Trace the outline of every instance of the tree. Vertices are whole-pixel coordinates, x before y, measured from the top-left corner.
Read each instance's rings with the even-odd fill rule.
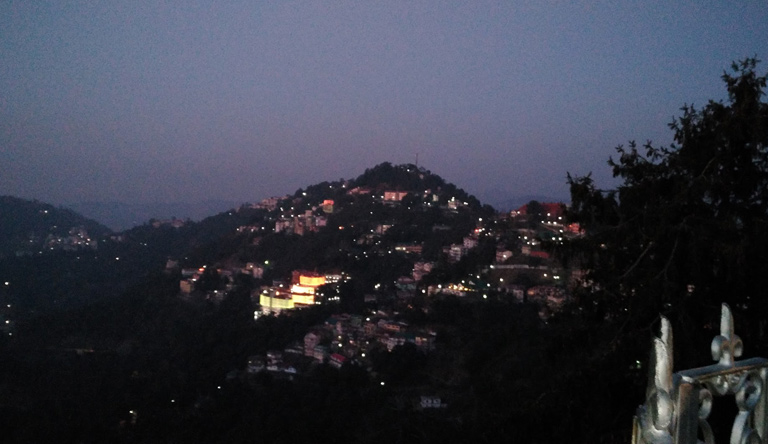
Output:
[[[544,209],[540,202],[535,200],[531,200],[526,207],[526,211],[528,223],[528,228],[533,228],[537,227],[542,219],[544,213]]]
[[[569,220],[579,223],[586,233],[584,237],[571,243],[569,258],[587,271],[587,287],[579,296],[580,309],[597,319],[615,325],[620,348],[622,339],[649,328],[661,312],[683,327],[676,329],[676,343],[693,341],[704,323],[716,319],[720,302],[728,302],[737,313],[739,333],[753,348],[762,342],[766,322],[761,317],[768,305],[763,293],[768,286],[768,105],[763,99],[766,77],[756,74],[757,59],[751,58],[732,65],[732,73],[722,74],[729,95],[726,103],[711,101],[700,110],[687,105],[682,108],[682,115],[669,124],[674,133],[674,143],[667,147],[656,147],[650,141],[640,148],[633,142],[617,148],[618,158],[608,160],[614,175],[623,181],[615,190],[599,190],[590,176],[569,178],[572,199]],[[648,335],[640,335],[646,347]]]

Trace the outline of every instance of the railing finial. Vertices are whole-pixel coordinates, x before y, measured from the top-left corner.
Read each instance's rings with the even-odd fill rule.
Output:
[[[711,346],[712,357],[721,365],[730,367],[734,365],[735,358],[740,357],[743,351],[743,344],[739,336],[735,334],[733,317],[729,305],[723,302],[721,311],[720,334],[713,339]]]
[[[734,322],[731,310],[727,304],[722,304],[720,334],[712,340],[711,351],[716,363],[708,366],[679,371],[672,375],[672,329],[668,320],[662,316],[660,334],[653,341],[645,403],[638,408],[633,425],[633,444],[715,444],[715,436],[708,420],[713,407],[713,397],[734,396],[738,411],[731,430],[729,444],[768,444],[768,358],[754,358],[736,361],[743,351],[743,342],[734,332]]]
[[[654,338],[649,367],[649,382],[646,393],[646,403],[640,407],[637,418],[640,436],[635,436],[635,442],[660,443],[672,443],[672,434],[674,413],[673,386],[672,372],[673,366],[672,343],[672,329],[669,320],[662,316],[659,336]]]

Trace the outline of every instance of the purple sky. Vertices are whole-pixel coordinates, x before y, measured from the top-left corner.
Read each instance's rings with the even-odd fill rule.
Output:
[[[137,1],[89,2],[7,0],[0,3],[0,193],[60,204],[84,201],[163,202],[214,199],[249,201],[288,193],[319,181],[353,177],[382,161],[420,164],[486,201],[531,194],[567,199],[566,173],[593,173],[600,183],[610,184],[606,161],[615,146],[631,139],[670,143],[668,124],[685,102],[700,105],[725,96],[720,76],[733,60],[756,55],[762,72],[768,71],[768,4],[764,0],[739,2],[667,1],[603,2],[487,1],[296,1]]]

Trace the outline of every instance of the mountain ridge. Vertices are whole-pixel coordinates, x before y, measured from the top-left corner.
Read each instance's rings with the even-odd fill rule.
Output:
[[[198,221],[208,217],[235,207],[243,202],[232,200],[217,200],[211,199],[198,202],[190,201],[142,203],[132,203],[113,201],[89,201],[70,203],[64,206],[88,217],[98,221],[116,231],[124,231],[148,222],[152,219],[167,219],[176,218],[186,220]]]

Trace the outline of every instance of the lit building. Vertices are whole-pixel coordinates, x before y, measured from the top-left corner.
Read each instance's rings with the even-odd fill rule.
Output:
[[[315,288],[299,285],[293,285],[291,288],[291,297],[294,304],[305,305],[311,305],[315,303]]]
[[[299,285],[303,286],[312,287],[314,288],[326,284],[326,279],[324,275],[321,275],[314,273],[310,274],[299,274]]]
[[[386,191],[385,190],[383,198],[385,202],[386,201],[393,202],[393,201],[398,202],[402,200],[408,193],[409,192],[401,191]]]
[[[295,270],[292,277],[291,296],[294,304],[303,305],[312,305],[316,303],[315,296],[316,288],[325,284],[326,280],[325,276],[317,273],[298,270]]]
[[[263,291],[260,295],[260,303],[263,313],[268,314],[279,314],[282,310],[289,309],[293,309],[295,306],[291,294],[279,289],[272,288]]]
[[[339,272],[329,272],[325,274],[325,278],[326,282],[327,283],[331,284],[340,282],[343,278],[342,274]]]
[[[421,254],[423,249],[422,245],[418,244],[396,244],[394,250],[408,254]]]

